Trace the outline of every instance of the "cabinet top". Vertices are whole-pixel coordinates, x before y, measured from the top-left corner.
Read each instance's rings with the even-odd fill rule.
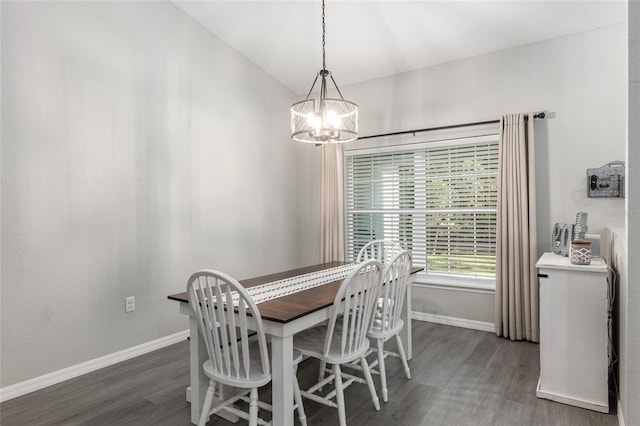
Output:
[[[570,258],[550,252],[547,252],[542,255],[536,264],[536,268],[543,269],[556,269],[573,270],[586,272],[607,273],[607,266],[603,258],[600,257],[592,258],[590,265],[576,265],[571,263]]]

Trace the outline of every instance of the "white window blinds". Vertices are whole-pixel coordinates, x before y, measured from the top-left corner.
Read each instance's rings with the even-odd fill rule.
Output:
[[[379,149],[375,152],[359,152],[345,153],[345,174],[346,254],[348,259],[354,260],[363,244],[375,239],[388,239],[398,241],[413,252],[413,261],[416,266],[426,266],[428,274],[444,274],[458,276],[495,277],[495,248],[498,158],[498,135],[489,137],[473,138],[421,144],[409,149],[403,146]]]

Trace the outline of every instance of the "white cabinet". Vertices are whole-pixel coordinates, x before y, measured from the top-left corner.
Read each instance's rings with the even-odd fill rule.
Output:
[[[601,412],[609,412],[608,395],[608,312],[609,304],[607,274],[607,266],[602,258],[594,258],[590,265],[572,265],[569,258],[551,253],[545,253],[537,262],[538,273],[540,285],[540,358],[541,370],[536,396]]]

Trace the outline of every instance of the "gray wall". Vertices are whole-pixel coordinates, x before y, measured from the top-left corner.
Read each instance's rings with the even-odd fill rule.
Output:
[[[592,31],[515,48],[345,87],[342,92],[361,106],[361,135],[368,135],[497,119],[504,113],[515,112],[548,111],[549,119],[536,121],[536,170],[538,233],[538,254],[550,250],[550,235],[554,222],[573,223],[577,211],[588,211],[589,232],[601,234],[605,226],[624,226],[624,199],[591,199],[586,197],[586,169],[601,166],[610,161],[625,159],[625,120],[627,35],[624,23]],[[467,293],[468,300],[462,302],[458,291],[448,300],[441,289],[422,289],[414,292],[414,310],[425,309],[427,313],[448,316],[461,315],[458,305],[470,306],[463,314],[466,319],[493,323],[493,297],[477,293]],[[360,141],[361,146],[366,146],[367,141]]]
[[[319,262],[319,149],[291,142],[288,135],[288,107],[294,100],[293,94],[168,2],[2,2],[2,158],[1,386],[3,387],[187,329],[187,319],[179,314],[177,303],[165,299],[170,294],[184,291],[189,274],[199,267],[221,269],[240,279]],[[124,314],[124,297],[136,296],[137,310]]]
[[[626,332],[625,338],[627,351],[621,355],[620,376],[624,371],[625,389],[621,389],[621,401],[623,405],[623,414],[626,425],[633,425],[640,424],[640,261],[640,194],[640,128],[640,62],[640,1],[629,1],[628,6],[629,74],[628,78],[629,84],[628,139],[627,145],[628,179],[634,184],[627,187],[627,220],[626,224],[628,247],[627,253],[628,271],[627,292],[628,298],[619,302],[626,304]]]

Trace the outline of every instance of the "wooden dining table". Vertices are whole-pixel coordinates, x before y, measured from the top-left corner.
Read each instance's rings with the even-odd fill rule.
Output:
[[[335,281],[262,302],[257,305],[262,317],[265,333],[271,337],[272,390],[273,424],[285,426],[294,425],[293,367],[293,338],[296,333],[319,324],[327,320],[336,294],[343,280]],[[200,416],[200,412],[209,381],[202,371],[202,365],[208,358],[206,348],[200,342],[198,327],[189,305],[187,292],[169,295],[168,299],[180,302],[180,313],[190,316],[190,389],[186,392],[191,404],[191,422],[197,424]],[[246,289],[276,281],[347,265],[347,262],[330,262],[239,281]],[[405,323],[402,338],[408,360],[412,358],[411,325],[411,285],[407,289],[407,293],[403,316]],[[414,268],[414,272],[421,270]]]

